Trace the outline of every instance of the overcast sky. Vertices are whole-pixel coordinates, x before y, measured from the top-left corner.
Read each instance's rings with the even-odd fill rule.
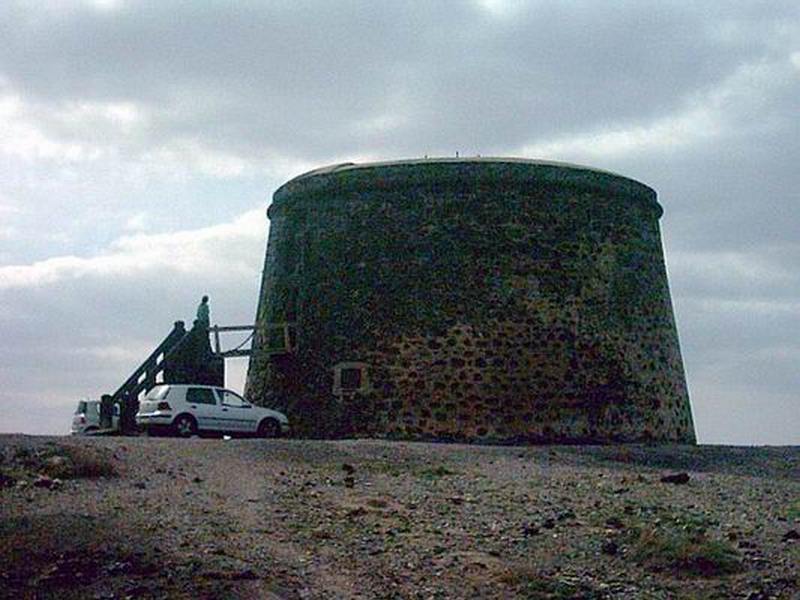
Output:
[[[576,162],[618,172],[655,187],[666,212],[661,222],[676,314],[699,440],[706,443],[800,444],[800,5],[797,0],[716,2],[620,1],[525,2],[516,0],[191,2],[103,0],[34,2],[3,0],[0,11],[0,431],[66,433],[77,400],[114,390],[179,319],[191,321],[199,295],[211,295],[212,321],[222,324],[253,323],[268,225],[265,210],[276,187],[299,173],[328,163],[455,155],[514,156]],[[246,361],[230,364],[229,385],[241,390]]]

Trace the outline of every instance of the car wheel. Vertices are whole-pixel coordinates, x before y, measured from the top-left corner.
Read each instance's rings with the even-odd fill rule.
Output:
[[[267,418],[262,421],[259,425],[258,430],[258,436],[262,438],[273,438],[278,437],[280,432],[280,428],[279,424],[275,419]]]
[[[184,414],[177,417],[173,423],[173,430],[176,435],[183,438],[188,438],[197,434],[197,424],[194,418],[190,415],[186,415]]]

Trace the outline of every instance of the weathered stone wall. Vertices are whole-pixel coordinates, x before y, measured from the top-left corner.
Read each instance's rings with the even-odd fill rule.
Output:
[[[324,169],[295,178],[277,191],[269,212],[271,223],[257,323],[258,327],[246,391],[251,400],[285,409],[299,435],[394,435],[398,437],[512,441],[694,440],[694,431],[663,259],[658,220],[662,212],[653,190],[632,180],[601,171],[561,164],[505,159],[411,161]],[[349,362],[366,364],[367,387],[356,394],[334,394],[334,365]],[[298,342],[292,352],[269,355],[264,351],[268,324],[291,322]]]

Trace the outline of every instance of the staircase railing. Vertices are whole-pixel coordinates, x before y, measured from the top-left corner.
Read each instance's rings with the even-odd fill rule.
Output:
[[[137,398],[142,391],[146,392],[155,387],[157,375],[163,371],[165,358],[180,345],[187,335],[186,329],[183,321],[176,321],[173,329],[156,348],[114,393],[112,397],[114,403],[126,397],[131,398]]]

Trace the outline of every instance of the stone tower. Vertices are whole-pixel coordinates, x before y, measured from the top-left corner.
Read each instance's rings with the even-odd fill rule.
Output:
[[[276,192],[268,213],[271,222],[246,393],[252,401],[286,410],[299,436],[373,435],[417,439],[566,442],[661,440],[694,443],[695,435],[664,262],[658,221],[663,211],[652,188],[619,175],[580,166],[520,159],[479,158],[414,160],[359,165],[349,163],[311,171],[286,183]]]

